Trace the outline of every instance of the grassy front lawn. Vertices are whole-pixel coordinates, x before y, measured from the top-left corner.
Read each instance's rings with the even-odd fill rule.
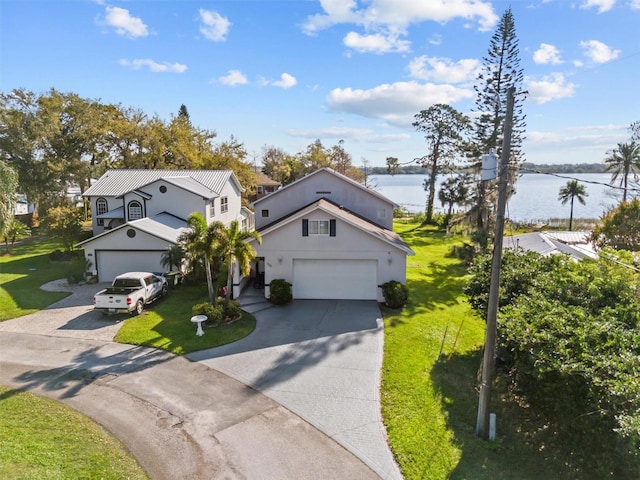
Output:
[[[102,427],[75,411],[57,402],[28,393],[0,387],[0,478],[20,480],[35,479],[94,479],[98,480],[147,479],[147,475],[119,441],[109,435]]]
[[[390,445],[406,479],[515,479],[586,478],[567,471],[562,462],[562,452],[549,453],[549,446],[530,440],[536,433],[525,408],[515,404],[499,391],[495,392],[492,411],[497,412],[498,442],[479,440],[474,433],[478,399],[475,389],[483,342],[485,321],[473,313],[463,293],[466,271],[459,261],[450,255],[450,246],[461,242],[462,238],[446,238],[445,234],[430,227],[397,223],[395,228],[411,246],[416,255],[407,259],[407,282],[410,292],[409,303],[402,311],[384,310],[385,345],[381,394],[383,416],[388,432]]]
[[[0,257],[0,321],[2,321],[35,312],[68,295],[64,292],[49,292],[41,290],[40,286],[50,281],[66,277],[72,267],[67,263],[54,263],[49,260],[48,254],[60,247],[58,244],[48,239],[38,238],[29,238],[19,245],[12,247],[10,255],[4,254]]]
[[[195,335],[196,325],[190,322],[192,315],[191,309],[194,304],[208,301],[206,286],[183,285],[158,302],[140,316],[132,317],[126,320],[114,340],[121,343],[140,345],[162,349],[180,355],[218,346],[236,341],[246,336],[255,329],[255,317],[243,311],[243,318],[231,324],[210,328],[204,323],[203,327],[205,334],[199,337]]]

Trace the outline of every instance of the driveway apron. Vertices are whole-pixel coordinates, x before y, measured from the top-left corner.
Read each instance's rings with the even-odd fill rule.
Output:
[[[335,440],[362,460],[384,479],[398,479],[403,478],[388,446],[385,429],[381,417],[379,392],[383,345],[383,330],[380,309],[375,301],[310,300],[296,300],[285,306],[268,308],[254,313],[258,324],[252,334],[235,343],[186,355],[189,359],[203,363],[258,390],[301,417]]]

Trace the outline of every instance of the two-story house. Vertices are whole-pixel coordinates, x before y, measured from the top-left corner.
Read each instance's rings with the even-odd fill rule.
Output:
[[[391,280],[406,283],[406,257],[413,254],[412,250],[392,229],[394,203],[380,194],[328,168],[322,168],[254,202],[256,228],[262,236],[262,244],[252,243],[258,254],[258,273],[264,273],[265,285],[265,297],[269,296],[268,284],[271,280],[281,278],[292,284],[293,297],[299,299],[369,299],[384,301],[380,285]]]
[[[231,170],[141,170],[109,170],[84,193],[91,203],[93,237],[79,244],[84,250],[86,259],[91,266],[89,271],[102,282],[108,282],[121,273],[129,271],[164,271],[161,260],[168,248],[176,244],[179,235],[187,229],[186,220],[191,213],[198,212],[204,216],[207,222],[220,221],[226,225],[236,219],[245,228],[253,228],[251,212],[241,205],[241,195],[244,190]]]

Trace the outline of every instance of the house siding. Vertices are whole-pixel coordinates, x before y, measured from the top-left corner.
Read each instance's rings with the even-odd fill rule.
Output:
[[[268,285],[271,280],[281,278],[293,283],[293,259],[316,259],[375,260],[378,265],[376,283],[380,285],[390,280],[406,283],[406,254],[395,247],[364,233],[360,229],[320,211],[314,211],[303,218],[310,220],[336,220],[336,236],[302,236],[302,218],[296,219],[285,225],[264,235],[262,245],[252,244],[260,257],[264,257],[266,266],[265,279],[265,296],[269,296]],[[383,301],[381,289],[378,289],[378,301]]]
[[[141,190],[153,197],[146,201],[147,205],[146,217],[151,217],[163,212],[168,212],[175,216],[186,220],[191,213],[198,212],[204,215],[207,213],[209,201],[197,195],[171,183],[159,180],[146,186]],[[163,194],[161,191],[161,187],[167,190]]]
[[[384,199],[364,187],[360,187],[327,171],[320,171],[302,179],[298,183],[290,185],[256,202],[256,211],[269,210],[269,218],[256,215],[256,228],[259,229],[294,212],[302,206],[307,205],[321,198],[325,198],[383,227],[391,230],[393,226],[393,202]],[[379,216],[379,212],[384,212],[384,217]]]

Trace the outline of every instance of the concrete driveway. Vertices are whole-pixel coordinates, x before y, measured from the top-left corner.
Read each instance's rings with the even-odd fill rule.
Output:
[[[160,351],[111,342],[126,316],[105,316],[92,310],[92,296],[102,285],[65,287],[64,282],[53,282],[44,287],[54,290],[69,288],[74,294],[39,312],[0,323],[0,383],[37,392],[58,399],[102,423],[128,446],[154,479],[201,478],[402,478],[388,447],[380,413],[379,386],[383,339],[380,310],[373,301],[296,301],[284,307],[270,307],[256,312],[257,328],[249,337],[233,344],[178,357]]]
[[[383,332],[381,314],[376,301],[300,300],[296,300],[289,305],[269,308],[256,312],[257,326],[252,334],[235,343],[186,355],[190,360],[198,361],[254,388],[298,415],[338,442],[361,459],[384,479],[402,479],[387,443],[386,432],[381,418],[379,394],[383,347]]]

